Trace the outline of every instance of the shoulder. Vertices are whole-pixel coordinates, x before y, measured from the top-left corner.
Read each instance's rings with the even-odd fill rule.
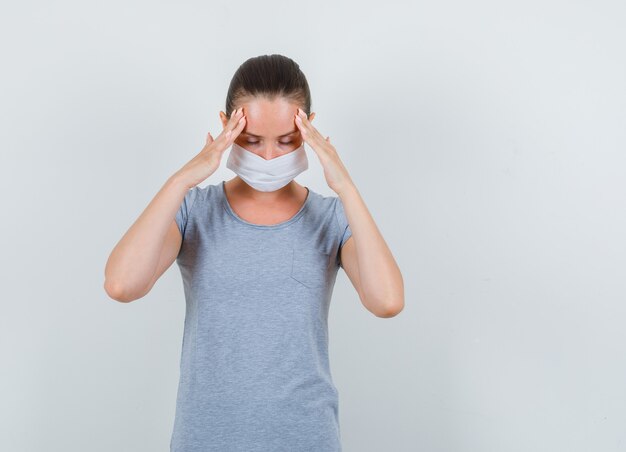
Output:
[[[325,195],[314,191],[309,188],[309,195],[311,198],[309,201],[308,210],[310,214],[328,219],[334,216],[337,208],[337,202],[339,199],[337,196]]]
[[[204,187],[196,186],[187,191],[179,208],[176,217],[182,228],[189,219],[193,217],[194,213],[199,210],[205,209],[212,204],[219,197],[220,186],[216,184],[212,184]]]
[[[348,226],[343,204],[337,195],[324,195],[310,190],[310,195],[312,198],[309,207],[309,217],[316,218],[318,223],[326,223],[337,231],[342,235],[343,235]]]
[[[346,222],[344,208],[342,201],[337,195],[323,195],[315,192],[314,197],[317,210],[324,212],[325,216],[332,217],[334,221],[340,229],[344,228]]]
[[[185,199],[190,205],[198,203],[199,204],[205,204],[209,203],[213,200],[217,200],[221,192],[221,188],[219,184],[210,184],[203,187],[196,186],[188,190],[185,196]]]
[[[318,209],[323,210],[334,209],[335,204],[339,197],[331,195],[326,195],[315,191],[309,188],[309,196],[311,196],[311,200],[313,205]]]

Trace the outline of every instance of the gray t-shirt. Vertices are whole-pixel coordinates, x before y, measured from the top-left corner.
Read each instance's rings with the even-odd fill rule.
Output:
[[[226,452],[341,452],[341,439],[338,415],[338,393],[331,376],[328,353],[328,314],[330,301],[339,267],[339,249],[351,235],[341,200],[336,196],[324,196],[309,189],[306,201],[293,217],[276,225],[258,225],[245,221],[234,212],[225,195],[223,182],[189,190],[175,217],[183,238],[177,261],[183,280],[186,308],[175,419],[170,447],[171,452],[213,451]]]

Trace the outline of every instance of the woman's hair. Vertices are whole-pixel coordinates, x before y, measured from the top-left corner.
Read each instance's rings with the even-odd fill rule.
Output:
[[[284,97],[295,103],[300,104],[304,112],[309,116],[311,105],[311,97],[309,88],[306,78],[295,61],[287,57],[277,54],[272,54],[250,58],[240,65],[231,80],[226,99],[226,113],[229,118],[235,107],[242,98],[260,96],[273,100],[277,97]]]

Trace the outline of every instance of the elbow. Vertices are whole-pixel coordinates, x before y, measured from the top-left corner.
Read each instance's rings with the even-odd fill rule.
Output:
[[[397,316],[404,308],[404,282],[401,273],[398,271],[396,279],[387,292],[386,296],[382,298],[380,302],[376,304],[377,308],[376,316],[382,318],[389,318]]]
[[[404,308],[404,288],[401,280],[400,286],[389,292],[386,296],[371,304],[371,306],[375,306],[375,310],[372,310],[373,314],[380,318],[389,318],[397,316]]]
[[[403,295],[395,299],[384,302],[378,304],[378,309],[374,313],[377,317],[382,318],[391,318],[397,316],[404,308],[404,299]]]
[[[395,302],[388,305],[383,309],[376,313],[376,316],[380,318],[391,318],[396,316],[403,310],[404,306],[404,302]]]
[[[132,296],[125,288],[123,285],[115,281],[111,281],[106,278],[104,284],[104,289],[108,296],[112,299],[119,302],[123,303],[127,303],[131,302],[135,300],[140,297]]]

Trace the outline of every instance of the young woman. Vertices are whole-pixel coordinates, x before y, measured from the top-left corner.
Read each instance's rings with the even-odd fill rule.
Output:
[[[315,451],[341,451],[338,411],[338,394],[329,369],[327,320],[330,301],[339,266],[345,270],[363,305],[378,317],[394,317],[404,306],[403,280],[399,268],[333,145],[312,126],[311,99],[307,81],[296,62],[281,55],[265,55],[247,60],[237,69],[227,93],[226,113],[220,112],[224,131],[214,140],[209,132],[203,151],[172,175],[112,251],[105,269],[105,290],[115,301],[128,302],[144,297],[175,259],[183,276],[186,310],[175,421],[170,446],[172,451]],[[316,153],[328,185],[338,196],[323,196],[293,180],[309,167],[304,142]],[[198,185],[213,174],[219,166],[224,150],[231,148],[226,166],[238,176],[200,189]]]

